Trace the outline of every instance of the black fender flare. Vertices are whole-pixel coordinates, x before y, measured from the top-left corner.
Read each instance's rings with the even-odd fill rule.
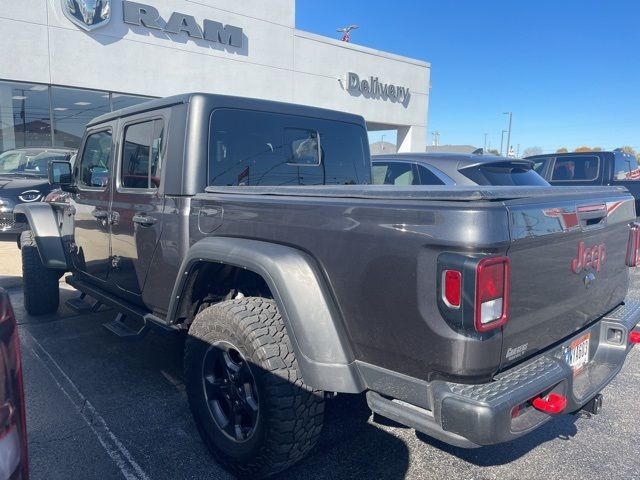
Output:
[[[247,239],[227,237],[209,237],[196,242],[189,250],[182,263],[179,278],[175,285],[169,307],[167,322],[176,323],[176,314],[183,291],[195,266],[202,262],[214,262],[244,268],[261,276],[269,287],[281,314],[295,353],[304,382],[314,388],[331,392],[358,393],[364,391],[364,383],[359,373],[351,347],[339,312],[316,262],[309,254],[294,248],[274,243]]]
[[[58,225],[58,221],[57,216],[51,204],[44,202],[37,202],[39,203],[19,204],[14,207],[14,216],[23,215],[26,219],[34,236],[43,265],[48,268],[62,270],[68,270],[68,264],[63,245],[62,238]]]

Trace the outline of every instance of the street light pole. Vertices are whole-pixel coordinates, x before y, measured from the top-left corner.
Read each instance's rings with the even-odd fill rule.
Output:
[[[504,112],[505,115],[509,115],[509,123],[507,141],[506,149],[507,153],[507,157],[509,154],[510,143],[512,124],[512,112]]]
[[[503,156],[504,140],[504,134],[508,131],[506,130],[502,130],[501,137],[501,143],[500,152],[500,156]]]
[[[488,134],[486,133],[484,133],[484,150],[482,151],[486,152],[487,150],[487,138]]]

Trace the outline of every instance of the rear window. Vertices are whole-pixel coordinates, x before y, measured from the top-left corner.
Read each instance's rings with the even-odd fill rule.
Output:
[[[614,181],[640,181],[640,170],[637,159],[632,155],[624,153],[620,153],[616,152],[615,157],[615,161]]]
[[[371,170],[364,142],[366,135],[362,127],[355,124],[312,118],[246,110],[220,109],[213,112],[211,120],[209,154],[209,186],[245,186],[330,185],[371,183]]]
[[[599,176],[600,164],[600,160],[598,156],[570,156],[568,157],[557,157],[553,166],[552,181],[580,182],[591,181],[595,181]]]
[[[497,164],[487,164],[469,168],[461,169],[460,172],[474,182],[480,185],[513,186],[549,186],[549,184],[537,173],[528,166],[511,163],[499,163]]]

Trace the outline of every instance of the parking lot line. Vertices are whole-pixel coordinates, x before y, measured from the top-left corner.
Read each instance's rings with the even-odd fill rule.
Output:
[[[22,344],[42,363],[60,389],[74,405],[82,418],[94,434],[106,452],[116,465],[127,480],[150,480],[150,478],[135,460],[130,453],[108,426],[104,419],[93,406],[89,400],[83,395],[74,383],[42,345],[25,329],[21,329],[20,333]]]

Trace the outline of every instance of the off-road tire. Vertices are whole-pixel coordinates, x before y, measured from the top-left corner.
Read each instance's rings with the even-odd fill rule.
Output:
[[[184,358],[185,380],[190,406],[201,436],[219,463],[228,470],[241,477],[261,478],[282,471],[301,459],[313,448],[321,431],[324,412],[324,392],[312,389],[304,384],[283,321],[273,300],[255,297],[220,302],[203,310],[196,317],[189,331]],[[259,402],[259,417],[254,435],[246,444],[238,444],[226,439],[210,414],[203,386],[203,363],[207,352],[214,342],[228,342],[236,347],[248,362],[256,383]]]
[[[42,315],[52,313],[58,309],[59,303],[59,287],[60,271],[46,268],[42,263],[32,231],[23,231],[20,238],[22,259],[23,285],[23,292],[24,306],[27,312],[32,315]]]

